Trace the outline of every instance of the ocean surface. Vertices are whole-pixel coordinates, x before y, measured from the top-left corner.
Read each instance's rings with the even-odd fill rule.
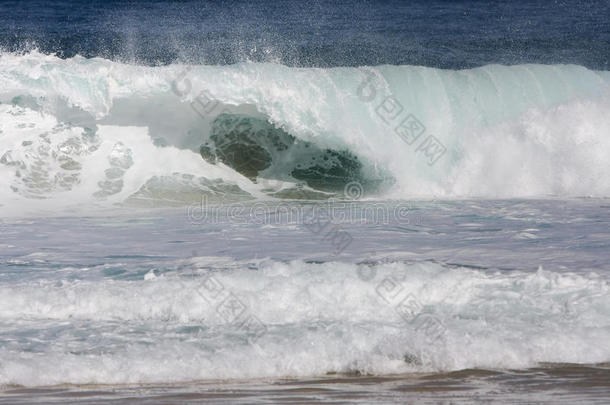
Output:
[[[65,402],[228,403],[608,403],[610,388],[610,2],[355,1],[289,2],[128,1],[0,1],[0,403]]]

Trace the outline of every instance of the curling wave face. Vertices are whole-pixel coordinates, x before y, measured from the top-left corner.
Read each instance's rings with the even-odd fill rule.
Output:
[[[62,59],[33,51],[27,54],[0,54],[0,186],[3,190],[0,203],[6,208],[24,204],[65,206],[71,203],[170,205],[187,204],[204,196],[233,200],[254,198],[295,196],[286,189],[304,187],[320,198],[340,196],[345,185],[355,181],[361,184],[366,196],[405,198],[419,196],[455,197],[578,196],[610,196],[608,152],[610,148],[610,74],[572,65],[492,65],[466,70],[444,70],[412,66],[389,66],[350,68],[294,68],[268,63],[246,63],[228,66],[175,66],[151,67],[123,64],[99,58]]]

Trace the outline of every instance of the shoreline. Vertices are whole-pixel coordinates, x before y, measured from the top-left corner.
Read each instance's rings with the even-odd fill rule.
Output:
[[[530,403],[573,403],[578,400],[585,400],[589,403],[603,403],[610,391],[610,363],[592,365],[553,363],[522,370],[504,370],[472,369],[435,373],[417,373],[381,376],[340,374],[295,378],[267,378],[244,380],[213,380],[182,382],[107,385],[103,384],[72,385],[66,384],[43,387],[25,387],[9,386],[0,388],[0,403],[58,402],[67,403],[128,402],[163,403],[184,403],[204,401],[215,403],[229,402],[234,403],[310,403],[315,402],[384,403],[393,402],[449,404],[460,403],[506,403],[526,401]]]

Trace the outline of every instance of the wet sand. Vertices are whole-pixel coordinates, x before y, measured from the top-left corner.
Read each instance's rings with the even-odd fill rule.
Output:
[[[203,381],[179,384],[153,384],[114,386],[103,385],[42,387],[38,388],[3,387],[0,393],[0,404],[51,403],[95,404],[108,403],[182,404],[189,403],[227,403],[253,404],[285,403],[296,404],[327,403],[339,404],[358,403],[456,404],[469,403],[526,403],[531,404],[562,403],[569,404],[582,403],[605,404],[610,403],[610,364],[593,365],[589,366],[566,364],[545,364],[526,370],[487,370],[475,369],[444,373],[382,376],[332,375],[316,378],[251,380],[245,381]]]

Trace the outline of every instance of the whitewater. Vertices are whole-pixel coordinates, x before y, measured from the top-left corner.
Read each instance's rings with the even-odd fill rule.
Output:
[[[172,272],[127,283],[114,281],[66,281],[2,289],[0,323],[18,318],[23,342],[7,342],[0,352],[3,359],[0,383],[30,386],[54,385],[69,382],[75,384],[116,384],[178,382],[212,379],[234,379],[305,376],[356,372],[377,375],[476,368],[527,368],[542,362],[601,363],[610,357],[606,343],[609,338],[607,310],[610,306],[607,281],[574,275],[558,275],[541,270],[532,274],[519,273],[486,275],[479,271],[463,269],[458,273],[437,265],[308,263],[262,261],[248,271],[239,271],[239,262],[226,269],[221,258],[197,258],[197,264],[221,273],[213,279],[239,298],[260,324],[247,335],[239,322],[228,322],[206,296],[208,279],[195,277],[181,281]],[[401,299],[417,295],[418,304],[430,312],[412,321],[384,299],[386,293],[394,293],[389,281],[406,285]],[[370,280],[362,280],[372,270],[376,276]],[[35,339],[35,329],[47,330]]]
[[[262,198],[268,180],[318,189],[310,177],[294,178],[295,168],[286,166],[287,157],[263,145],[272,164],[252,174],[239,172],[239,162],[202,159],[200,148],[209,141],[223,116],[252,119],[253,133],[262,128],[271,134],[275,130],[292,141],[287,160],[307,160],[311,150],[344,152],[358,160],[357,172],[344,175],[329,192],[339,192],[350,181],[360,182],[367,197],[414,198],[583,196],[604,197],[610,195],[610,183],[607,177],[610,124],[608,117],[610,73],[572,65],[491,65],[465,70],[446,70],[415,66],[385,66],[353,68],[294,68],[268,63],[243,63],[227,66],[174,65],[151,67],[126,64],[98,58],[60,58],[35,51],[25,54],[3,53],[0,57],[0,129],[2,206],[8,213],[15,207],[57,207],[87,203],[106,205],[124,204],[147,192],[147,199],[162,200],[164,188],[182,189],[178,203],[192,203],[192,189],[210,193],[214,183],[230,198]],[[437,155],[428,154],[424,144],[430,139],[437,141]],[[415,121],[416,133],[406,132]]]
[[[309,220],[278,220],[278,208],[268,204],[261,223],[246,212],[240,221],[232,212],[222,211],[216,221],[187,215],[183,209],[54,217],[25,218],[0,223],[2,262],[0,297],[0,384],[31,387],[76,384],[181,383],[191,381],[227,379],[296,378],[333,374],[356,375],[392,375],[410,373],[437,373],[475,368],[490,370],[525,369],[542,364],[601,364],[610,360],[610,292],[607,206],[595,199],[559,200],[495,200],[411,202],[408,212],[417,214],[417,221],[392,217],[384,224],[369,209],[365,222],[356,221],[346,208],[329,226],[340,226],[353,240],[338,253],[323,232],[315,234]],[[368,203],[355,201],[349,204],[365,209]]]
[[[343,375],[405,375],[474,369],[505,370],[568,363],[602,365],[610,361],[610,266],[608,224],[610,125],[610,73],[573,65],[488,65],[459,71],[418,66],[290,67],[274,63],[244,62],[231,65],[172,64],[152,67],[77,55],[68,59],[35,51],[0,54],[0,259],[0,386],[38,387],[62,384],[159,384],[203,381]]]

